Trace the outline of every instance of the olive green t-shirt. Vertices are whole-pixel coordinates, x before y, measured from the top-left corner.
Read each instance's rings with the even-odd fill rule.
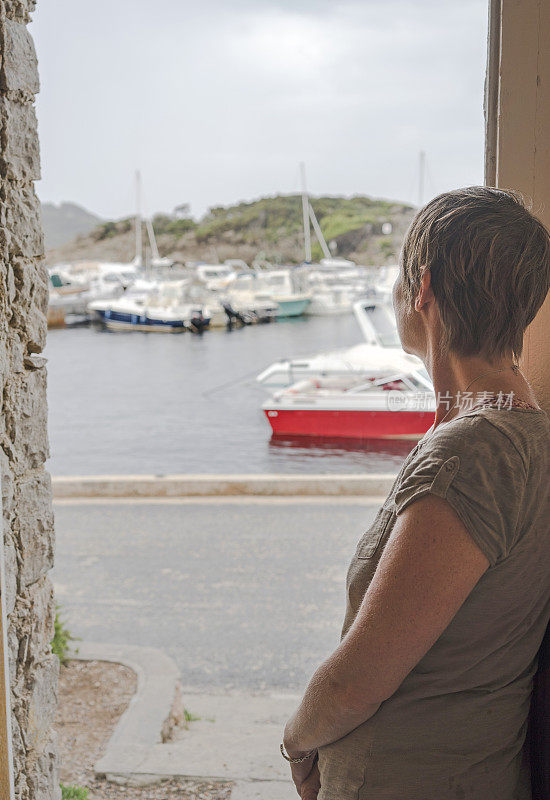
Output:
[[[350,628],[399,514],[416,499],[430,493],[447,499],[490,564],[445,631],[392,695],[371,718],[343,738],[319,750],[320,800],[531,800],[527,759],[523,748],[538,650],[550,617],[550,535],[549,528],[550,424],[545,412],[520,408],[500,409],[493,407],[472,411],[437,427],[420,441],[406,459],[388,497],[368,531],[361,538],[347,574],[347,605],[342,637]]]

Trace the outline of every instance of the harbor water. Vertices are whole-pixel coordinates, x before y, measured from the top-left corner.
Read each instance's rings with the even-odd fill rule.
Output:
[[[200,335],[109,332],[95,328],[80,328],[49,331],[47,346],[50,450],[49,470],[55,475],[216,473],[344,473],[396,471],[414,442],[273,439],[261,405],[270,390],[256,383],[255,376],[275,360],[291,356],[303,356],[363,341],[354,315],[329,317],[305,317],[231,330],[212,330]]]

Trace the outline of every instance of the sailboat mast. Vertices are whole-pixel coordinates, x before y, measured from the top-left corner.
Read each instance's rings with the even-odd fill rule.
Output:
[[[325,258],[331,258],[332,255],[328,247],[311,204],[307,204],[309,205],[309,213],[312,224],[316,235],[323,252]]]
[[[425,167],[425,159],[426,155],[424,151],[420,151],[419,156],[419,174],[418,197],[418,205],[420,208],[423,204],[424,198]]]
[[[136,254],[135,258],[136,262],[139,267],[143,267],[143,252],[142,229],[141,202],[141,175],[138,169],[135,176],[136,196],[135,234],[135,246]]]
[[[311,263],[312,258],[311,251],[310,221],[309,208],[309,198],[307,192],[305,167],[305,163],[301,162],[300,166],[302,186],[302,200],[303,222],[304,233],[305,259],[306,263]]]
[[[159,253],[153,226],[151,221],[148,217],[146,220],[146,228],[153,261],[159,259]]]

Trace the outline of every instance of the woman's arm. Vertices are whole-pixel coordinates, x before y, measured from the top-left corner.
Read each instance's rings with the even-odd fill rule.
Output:
[[[452,619],[489,565],[489,561],[476,544],[452,508],[445,500],[433,495],[427,495],[414,502],[399,515],[382,557],[354,622],[336,650],[320,665],[309,682],[300,705],[286,725],[284,743],[288,753],[297,756],[341,738],[373,715],[384,701],[394,693],[407,675],[433,645]]]

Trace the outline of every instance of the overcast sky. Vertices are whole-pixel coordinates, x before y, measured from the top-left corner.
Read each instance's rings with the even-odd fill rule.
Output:
[[[120,217],[134,210],[134,171],[142,169],[145,211],[169,210],[186,201],[197,216],[209,206],[299,190],[298,162],[305,161],[311,193],[360,193],[415,202],[418,194],[418,152],[426,150],[428,170],[425,198],[446,189],[483,181],[483,94],[487,16],[487,0],[196,0],[40,0],[31,28],[38,52],[42,88],[37,102],[42,153],[42,180],[37,187],[41,200],[77,202],[105,217]]]

